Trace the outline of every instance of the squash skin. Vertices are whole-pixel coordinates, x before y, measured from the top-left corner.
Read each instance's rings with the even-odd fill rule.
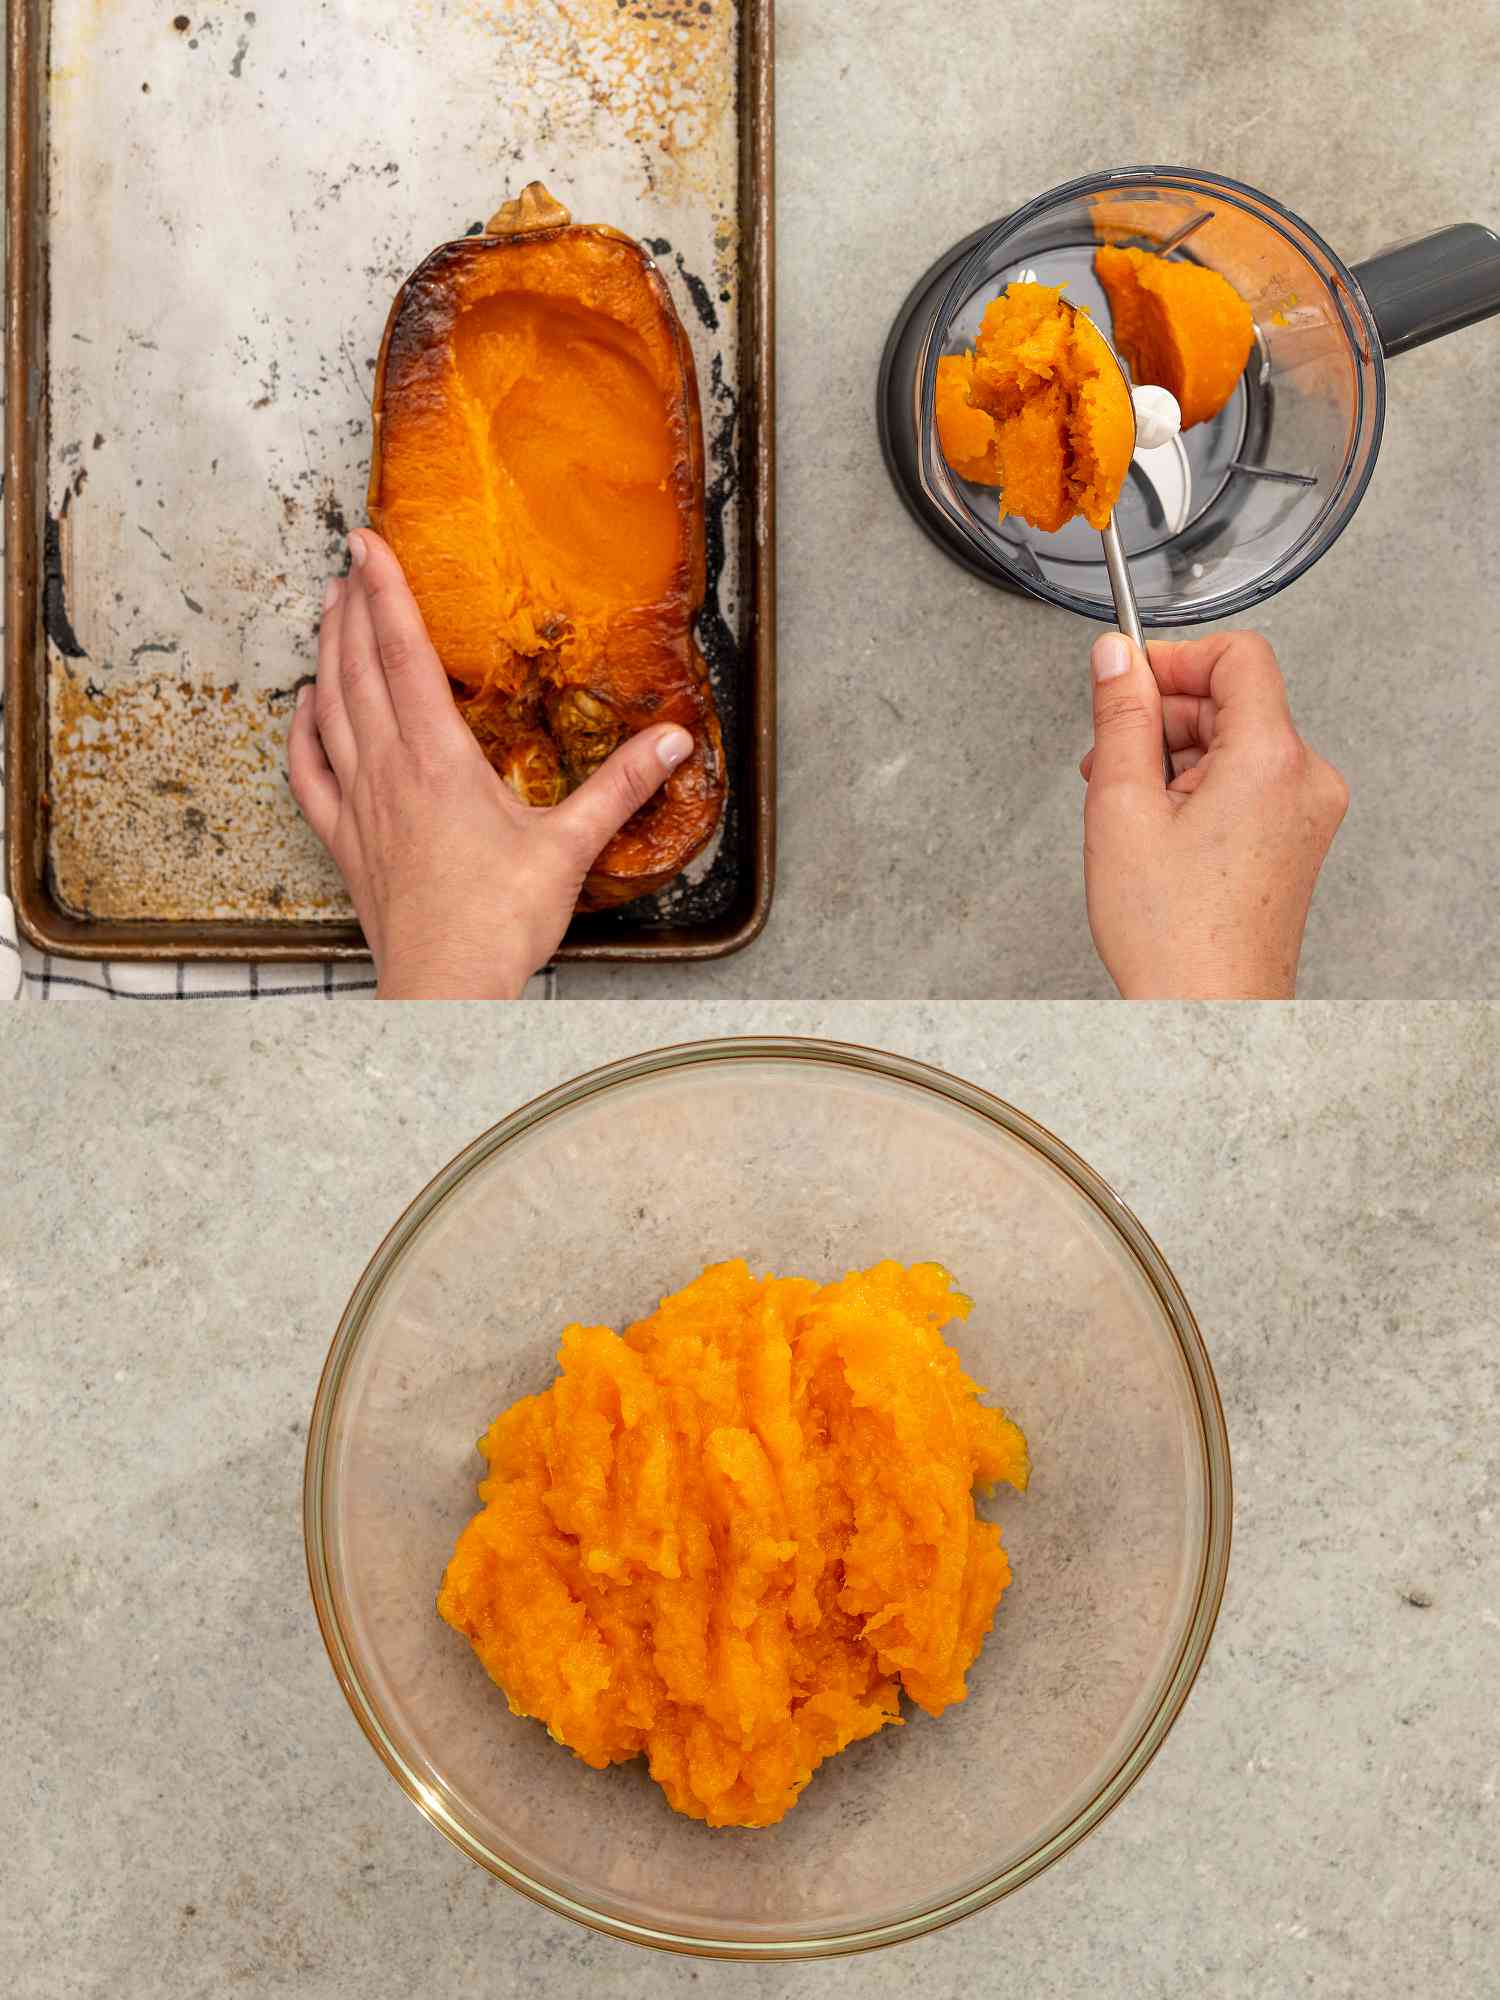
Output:
[[[664,889],[712,837],[724,809],[725,763],[721,728],[693,627],[705,595],[704,444],[695,370],[688,339],[661,277],[642,246],[606,225],[578,226],[536,185],[492,219],[488,233],[439,246],[404,282],[389,315],[375,375],[369,517],[399,558],[462,711],[493,766],[529,804],[556,804],[629,735],[653,723],[680,722],[694,737],[694,751],[601,853],[585,879],[579,909],[609,908]],[[574,411],[544,372],[549,365],[581,392]],[[602,428],[596,441],[587,428],[591,411]]]

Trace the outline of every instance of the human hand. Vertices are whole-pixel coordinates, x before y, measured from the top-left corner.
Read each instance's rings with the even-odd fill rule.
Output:
[[[316,688],[303,687],[289,737],[289,768],[293,796],[345,879],[375,962],[381,998],[515,998],[561,942],[587,872],[599,852],[693,749],[691,734],[675,724],[645,729],[624,743],[560,805],[543,809],[523,805],[494,772],[454,703],[448,681],[393,552],[372,530],[350,536],[351,573],[328,584],[319,643]]]
[[[1294,727],[1279,666],[1268,642],[1257,634],[1231,631],[1180,643],[1151,641],[1148,661],[1121,633],[1102,635],[1092,651],[1095,745],[1079,766],[1088,785],[1085,809],[1085,878],[1090,925],[1096,948],[1126,998],[1292,998],[1305,922],[1318,872],[1348,805],[1348,789],[1340,774],[1301,740]],[[1162,759],[1163,722],[1176,775],[1168,789]]]

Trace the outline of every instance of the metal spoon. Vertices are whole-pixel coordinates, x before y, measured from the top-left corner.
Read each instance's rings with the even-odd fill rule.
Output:
[[[1119,626],[1122,633],[1144,652],[1145,640],[1127,560],[1113,511],[1100,534]],[[1175,776],[1171,748],[1163,722],[1163,764],[1165,783],[1170,788]]]
[[[1120,631],[1144,652],[1145,640],[1127,558],[1113,510],[1101,533],[1105,561]],[[1118,369],[1131,402],[1133,430],[1135,426],[1134,394],[1129,374],[1113,346],[1090,314],[1086,313]],[[1175,776],[1171,750],[1163,722],[1163,767],[1165,783],[1170,788]],[[1063,298],[1060,302],[1071,315],[1084,309]],[[1030,270],[1020,273],[1021,281],[1037,282],[1036,274]]]

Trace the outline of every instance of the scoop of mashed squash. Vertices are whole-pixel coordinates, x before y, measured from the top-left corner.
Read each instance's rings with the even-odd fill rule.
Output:
[[[1184,429],[1215,416],[1229,399],[1246,365],[1254,334],[1251,308],[1227,280],[1215,271],[1193,263],[1167,259],[1139,249],[1105,246],[1095,253],[1095,272],[1109,299],[1116,346],[1129,363],[1135,382],[1168,388],[1180,405]]]
[[[595,1768],[642,1755],[674,1808],[715,1826],[766,1827],[784,1816],[823,1759],[899,1720],[901,1690],[932,1716],[957,1701],[1011,1575],[997,1527],[976,1519],[972,1490],[1003,1480],[1024,1489],[1029,1467],[1023,1434],[1001,1411],[985,1407],[940,1330],[971,1309],[940,1266],[884,1263],[824,1286],[803,1278],[754,1277],[743,1261],[715,1265],[623,1334],[574,1324],[562,1336],[559,1374],[549,1389],[504,1411],[481,1441],[483,1510],[462,1531],[438,1596],[439,1614],[471,1643],[517,1715],[533,1717]]]
[[[1017,514],[1042,531],[1055,532],[1080,512],[1096,529],[1105,527],[1128,474],[1136,437],[1129,388],[1103,337],[1087,315],[1064,306],[1060,287],[1015,282],[986,309],[974,350],[938,361],[935,416],[944,457],[961,478],[1001,488],[999,518]]]

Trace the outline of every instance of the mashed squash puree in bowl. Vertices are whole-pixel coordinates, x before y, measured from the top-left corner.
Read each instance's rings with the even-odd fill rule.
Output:
[[[627,1939],[700,1954],[768,1960],[864,1949],[926,1932],[1016,1889],[1099,1822],[1153,1756],[1192,1685],[1213,1628],[1228,1560],[1231,1479],[1221,1411],[1202,1337],[1161,1254],[1100,1177],[1043,1128],[984,1091],[905,1058],[824,1042],[747,1038],[650,1052],[557,1088],[480,1137],[419,1196],[376,1254],[344,1314],[319,1388],[309,1435],[304,1521],[315,1608],[338,1679],[372,1745],[424,1815],[477,1862],[550,1908]]]
[[[975,1516],[972,1488],[1027,1484],[1026,1443],[1015,1423],[982,1402],[940,1329],[971,1308],[939,1266],[882,1264],[824,1287],[804,1278],[756,1278],[742,1260],[712,1267],[620,1337],[604,1326],[565,1331],[556,1383],[504,1411],[481,1442],[483,1510],[462,1531],[437,1603],[443,1619],[468,1638],[515,1713],[541,1719],[555,1739],[598,1768],[643,1754],[674,1808],[716,1826],[764,1827],[782,1819],[823,1759],[899,1720],[901,1691],[933,1717],[967,1696],[966,1677],[1011,1577],[998,1527]]]

